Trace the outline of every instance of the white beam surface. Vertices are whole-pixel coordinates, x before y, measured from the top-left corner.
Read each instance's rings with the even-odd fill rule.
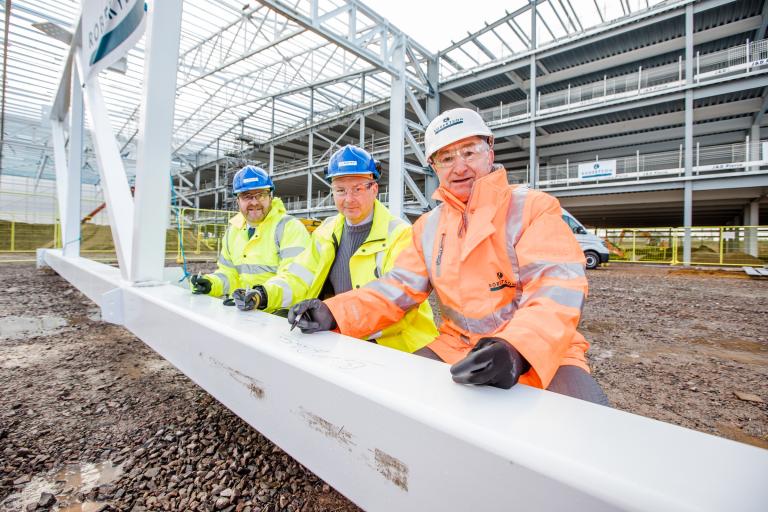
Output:
[[[83,95],[78,72],[74,71],[72,75],[72,81],[69,117],[70,121],[68,161],[66,175],[62,177],[66,182],[63,188],[65,195],[59,194],[59,201],[63,201],[65,205],[62,209],[64,213],[61,217],[62,230],[61,231],[63,252],[67,256],[79,256],[81,232],[80,220],[81,206],[81,178],[83,162],[83,151],[84,109]]]
[[[259,312],[244,312],[222,306],[220,301],[173,285],[134,288],[121,279],[118,269],[84,259],[62,257],[59,250],[43,252],[44,261],[103,307],[103,317],[123,325],[243,419],[365,510],[544,510],[763,511],[768,500],[768,451],[521,385],[509,390],[458,385],[451,382],[447,365],[332,333],[308,335],[289,331],[285,319]]]
[[[163,273],[170,198],[170,159],[176,86],[176,65],[178,58],[182,8],[182,0],[157,0],[150,3],[147,31],[147,49],[146,53],[136,176],[131,265],[129,279],[136,282],[161,280]]]
[[[111,126],[97,75],[86,81],[84,88],[84,102],[91,121],[90,129],[98,164],[98,168],[108,213],[112,234],[120,268],[124,277],[128,278],[130,266],[134,207],[125,170]],[[75,60],[79,77],[83,77],[79,54],[75,52]]]

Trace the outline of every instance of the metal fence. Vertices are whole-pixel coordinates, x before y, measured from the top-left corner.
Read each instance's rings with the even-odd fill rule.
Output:
[[[567,162],[563,164],[541,166],[539,172],[539,187],[544,188],[567,186],[574,184],[599,183],[603,181],[641,180],[667,176],[681,176],[684,172],[684,150],[682,145],[675,151],[644,153],[637,151],[635,155],[611,158],[615,163],[614,175],[597,178],[591,177],[580,177],[580,165],[587,162]],[[755,141],[722,145],[704,146],[697,144],[693,151],[694,164],[692,170],[694,175],[718,172],[743,172],[743,168],[765,165],[768,161],[768,141]]]
[[[634,72],[610,78],[606,75],[602,80],[573,87],[569,84],[566,88],[548,93],[539,93],[536,99],[538,116],[562,110],[578,109],[592,104],[618,100],[626,97],[652,94],[664,89],[685,86],[685,62],[681,56],[677,62],[648,69],[639,68]],[[768,40],[759,40],[742,44],[726,49],[702,55],[697,54],[694,66],[694,81],[701,82],[734,73],[747,73],[755,69],[768,65]],[[530,99],[521,100],[484,109],[478,112],[491,127],[519,119],[527,118],[530,114]]]
[[[695,265],[740,266],[768,266],[768,226],[716,226],[691,228],[691,263]],[[185,259],[215,261],[220,250],[222,237],[230,219],[237,212],[231,211],[172,207],[166,239],[166,257],[180,263]],[[683,241],[686,229],[679,227],[654,227],[650,228],[594,228],[595,234],[603,239],[611,254],[611,261],[677,265],[683,263]],[[36,224],[16,221],[0,220],[0,254],[16,254],[33,253],[39,248],[61,248],[61,235],[59,223]],[[81,253],[90,257],[114,257],[115,251],[109,226],[85,223],[81,227]]]
[[[768,264],[768,226],[717,226],[713,227],[691,227],[691,265],[738,266],[763,266]],[[594,233],[603,239],[611,254],[611,261],[678,265],[683,262],[683,242],[686,230],[680,227],[652,228],[597,228]]]

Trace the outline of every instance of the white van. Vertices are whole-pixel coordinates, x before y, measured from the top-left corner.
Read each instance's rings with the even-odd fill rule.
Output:
[[[601,239],[595,235],[588,232],[580,222],[568,212],[562,208],[562,217],[566,224],[571,228],[585,255],[587,268],[592,269],[596,268],[601,264],[609,261],[609,254],[608,250]]]

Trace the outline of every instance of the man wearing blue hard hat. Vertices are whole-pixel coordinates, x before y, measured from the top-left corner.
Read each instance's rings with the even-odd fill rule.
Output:
[[[339,214],[328,218],[313,232],[310,245],[286,269],[253,290],[237,290],[233,295],[237,306],[242,310],[259,309],[270,311],[285,308],[305,299],[326,298],[363,286],[390,271],[398,254],[412,243],[412,226],[405,221],[393,216],[385,206],[377,200],[380,171],[377,163],[365,150],[348,144],[332,155],[325,176],[330,183],[335,205]],[[370,334],[366,340],[407,352],[415,352],[438,336],[429,302],[425,301],[418,307],[413,309],[398,322],[380,332]]]
[[[304,225],[297,219],[288,215],[281,199],[273,196],[274,187],[272,180],[263,169],[249,165],[236,172],[233,181],[233,191],[237,198],[239,213],[232,217],[223,238],[216,273],[193,276],[191,280],[193,293],[225,297],[238,288],[250,288],[266,281],[288,266],[295,257],[304,250],[309,241],[309,234]]]

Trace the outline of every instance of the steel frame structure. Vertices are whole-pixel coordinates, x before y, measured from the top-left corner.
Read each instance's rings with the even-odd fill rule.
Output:
[[[237,414],[362,507],[369,510],[494,509],[511,504],[539,509],[640,510],[760,510],[768,498],[763,476],[768,472],[768,453],[760,449],[524,386],[509,391],[453,385],[445,365],[331,333],[309,336],[290,332],[284,319],[261,313],[242,313],[206,296],[194,296],[178,285],[179,270],[163,268],[164,241],[169,190],[166,173],[156,171],[170,168],[175,86],[174,64],[178,60],[181,0],[158,0],[150,3],[142,100],[137,115],[136,197],[131,198],[118,147],[112,131],[99,77],[82,78],[74,39],[51,115],[64,249],[38,251],[39,264],[50,266],[102,307],[103,319],[126,327]],[[418,162],[425,161],[414,133],[438,108],[428,85],[438,76],[435,61],[423,62],[400,33],[379,31],[378,54],[351,47],[361,58],[388,73],[394,93],[390,101],[390,201],[402,203],[402,173],[406,142]],[[78,203],[85,113],[88,117],[119,261],[117,269],[78,256],[79,220],[74,213]],[[334,13],[311,9],[309,15],[271,1],[270,8],[338,44],[351,45],[358,17],[371,15],[354,2]],[[326,23],[342,14],[350,23],[342,29]],[[406,102],[418,121],[405,122]],[[426,94],[426,108],[421,107],[419,94]],[[312,142],[307,172],[312,173]]]

